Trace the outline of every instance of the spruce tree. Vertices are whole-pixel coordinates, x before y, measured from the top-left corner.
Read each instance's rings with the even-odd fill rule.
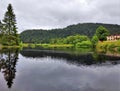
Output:
[[[10,3],[7,8],[7,10],[4,17],[3,22],[5,25],[6,30],[8,35],[16,35],[14,34],[18,32],[16,32],[17,30],[16,31],[17,27],[15,30],[16,24],[16,19],[15,15],[13,11],[12,5]]]
[[[7,10],[4,16],[3,22],[4,26],[4,31],[6,36],[8,36],[9,40],[8,38],[8,42],[12,43],[10,42],[12,41],[16,42],[17,46],[18,44],[18,40],[19,38],[18,37],[16,23],[16,18],[11,4],[9,4],[7,8]]]

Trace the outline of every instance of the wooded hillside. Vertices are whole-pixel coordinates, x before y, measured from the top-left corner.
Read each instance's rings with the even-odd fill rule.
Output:
[[[80,24],[72,25],[65,27],[67,28],[55,29],[48,30],[36,29],[38,30],[34,29],[26,30],[20,34],[21,40],[26,43],[49,43],[50,40],[56,38],[62,38],[72,35],[80,34],[81,35],[86,35],[91,38],[94,34],[97,28],[101,25],[108,29],[110,32],[110,34],[120,34],[120,25],[107,24],[97,23],[84,23]]]

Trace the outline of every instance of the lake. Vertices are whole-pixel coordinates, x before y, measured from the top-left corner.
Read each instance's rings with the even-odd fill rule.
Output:
[[[81,53],[74,53],[71,51],[64,51],[48,50],[28,49],[23,49],[22,51],[10,49],[8,50],[0,50],[0,91],[120,91],[120,56],[114,56],[95,53],[91,52]]]

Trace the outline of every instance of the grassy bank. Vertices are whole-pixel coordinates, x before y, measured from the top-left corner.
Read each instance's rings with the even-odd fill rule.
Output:
[[[45,49],[71,49],[76,50],[85,49],[83,50],[88,49],[93,49],[89,46],[85,44],[87,43],[81,43],[77,44],[77,48],[76,45],[72,44],[36,44],[28,43],[24,43],[19,46],[13,45],[15,46],[10,46],[0,45],[1,50],[3,48],[32,48]]]
[[[53,49],[54,48],[59,49],[60,48],[65,49],[63,48],[74,49],[78,49],[82,48],[85,49],[92,48],[92,43],[89,41],[83,41],[83,42],[75,44],[29,44],[31,43],[27,44],[29,43],[25,44],[25,43],[22,44],[23,48],[27,47],[28,48],[38,48],[36,47],[43,48],[48,48]]]
[[[33,49],[37,50],[35,49],[40,50],[38,49],[46,51],[47,50],[57,51],[62,52],[66,52],[72,54],[76,54],[77,55],[78,54],[92,52],[92,48],[85,48],[87,47],[83,48],[74,48],[76,47],[72,44],[23,44],[23,48],[27,49],[25,48],[30,49],[28,48]]]
[[[0,45],[0,49],[5,48],[31,48],[46,49],[62,49],[77,50],[84,51],[86,50],[89,51],[94,49],[92,47],[90,43],[89,46],[87,42],[87,45],[83,43],[78,45],[78,43],[76,48],[76,45],[72,44],[36,44],[26,43],[28,44],[23,43],[23,44],[20,45],[22,46],[4,46]],[[102,53],[100,52],[105,53],[120,53],[120,40],[116,41],[108,41],[98,42],[95,49],[96,51],[97,52]]]
[[[20,48],[22,47],[18,46],[14,45],[16,46],[0,46],[0,49],[3,49],[8,48],[6,49],[15,48]]]
[[[97,53],[98,52],[115,52],[120,53],[120,40],[116,40],[118,41],[110,41],[98,42],[96,46]]]
[[[18,45],[9,46],[7,45],[1,45],[0,43],[0,49],[11,49],[16,48],[14,49],[19,48],[20,50],[22,46]]]
[[[23,46],[22,44],[23,48],[52,48],[50,49],[59,48],[57,49],[62,48],[73,48],[75,46],[72,44],[23,44]]]

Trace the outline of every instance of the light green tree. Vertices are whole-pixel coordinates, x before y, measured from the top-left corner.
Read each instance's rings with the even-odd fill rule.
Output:
[[[99,40],[97,36],[95,35],[94,35],[91,40],[93,47],[94,48],[98,42]]]
[[[99,40],[102,41],[107,40],[107,38],[106,38],[109,34],[109,32],[105,27],[101,26],[99,26],[96,31],[96,33],[95,33]]]

